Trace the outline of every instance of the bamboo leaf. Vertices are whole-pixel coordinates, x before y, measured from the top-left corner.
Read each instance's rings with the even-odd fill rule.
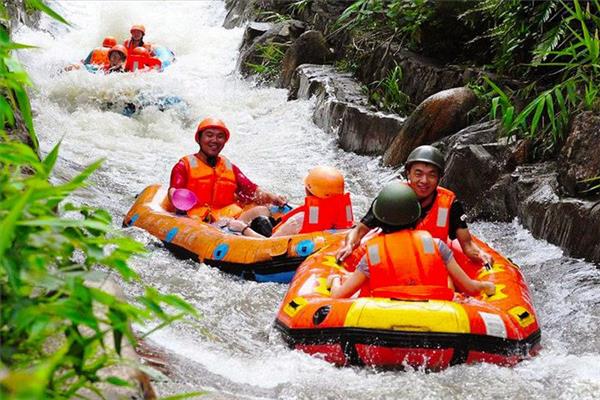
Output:
[[[42,0],[25,0],[27,4],[31,7],[39,10],[45,13],[60,22],[66,25],[71,25],[70,23],[52,9],[45,4],[44,4]]]
[[[542,95],[536,99],[537,104],[535,110],[530,126],[530,135],[533,137],[539,124],[542,113],[543,112],[546,100],[545,96]]]

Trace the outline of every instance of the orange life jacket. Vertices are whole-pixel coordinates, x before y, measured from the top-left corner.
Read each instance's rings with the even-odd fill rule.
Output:
[[[385,297],[412,300],[439,299],[448,300],[453,299],[453,291],[448,288],[448,272],[431,234],[426,231],[405,229],[397,232],[377,236],[366,243],[367,250],[366,254],[370,273],[370,288],[372,297]]]
[[[188,215],[200,218],[204,220],[209,219],[215,220],[220,216],[229,216],[234,217],[242,211],[240,207],[235,204],[235,194],[237,187],[237,183],[232,164],[225,157],[219,156],[217,163],[214,168],[209,166],[193,154],[181,158],[186,168],[188,178],[186,188],[194,193],[197,198],[197,204],[193,209],[188,211]],[[220,209],[227,209],[227,213],[220,213]],[[235,205],[235,211],[230,210],[232,205]]]
[[[104,65],[109,63],[108,51],[110,50],[109,48],[101,47],[97,48],[95,48],[92,52],[90,60],[90,64],[100,65]]]
[[[138,70],[142,70],[147,68],[150,69],[160,69],[162,64],[160,60],[156,58],[144,56],[135,55],[131,55],[127,57],[125,69],[128,72],[134,72]]]
[[[132,39],[126,39],[123,43],[123,45],[127,48],[128,52],[128,53],[136,47],[140,47],[138,46],[134,46],[131,40]],[[152,45],[149,43],[144,43],[142,47],[146,48],[147,50],[151,52],[152,50]]]
[[[438,238],[446,242],[448,241],[449,233],[450,209],[452,204],[456,197],[453,192],[445,188],[438,186],[437,189],[437,195],[431,209],[424,218],[417,223],[416,229],[425,230],[429,232],[433,237]]]
[[[353,217],[350,193],[346,193],[327,198],[320,198],[313,196],[306,196],[304,205],[296,208],[284,215],[280,223],[274,228],[274,232],[282,225],[292,217],[300,212],[304,213],[303,224],[300,233],[307,233],[335,229],[345,229],[350,228],[353,224]]]

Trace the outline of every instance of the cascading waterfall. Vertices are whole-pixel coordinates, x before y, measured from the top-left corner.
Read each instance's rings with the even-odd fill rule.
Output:
[[[253,180],[267,189],[285,194],[294,202],[303,199],[302,178],[312,165],[332,164],[344,172],[358,217],[364,213],[377,190],[395,175],[393,171],[380,167],[378,159],[346,153],[337,148],[334,138],[323,133],[312,123],[311,101],[286,101],[286,90],[259,87],[238,77],[234,69],[243,29],[225,30],[221,25],[226,12],[221,1],[141,2],[110,1],[96,2],[55,2],[54,7],[74,25],[70,29],[45,18],[39,31],[21,27],[15,34],[15,40],[41,47],[19,53],[36,86],[32,94],[36,125],[44,153],[62,139],[56,181],[72,175],[92,161],[102,157],[106,161],[92,179],[95,185],[77,194],[73,200],[109,209],[118,225],[139,191],[153,182],[167,183],[172,165],[182,156],[197,150],[192,136],[197,122],[208,114],[224,119],[233,133],[223,152]],[[381,371],[356,368],[337,368],[321,360],[287,349],[272,327],[275,312],[286,289],[284,285],[241,281],[199,264],[175,259],[157,240],[136,229],[127,229],[128,234],[147,244],[149,255],[132,261],[144,282],[164,291],[178,293],[202,310],[203,318],[190,324],[181,323],[153,335],[151,340],[166,351],[173,379],[157,383],[161,395],[199,389],[208,391],[218,398],[348,399],[397,398],[422,399],[447,398],[592,399],[600,394],[600,274],[593,264],[565,257],[558,248],[536,239],[515,223],[472,223],[475,232],[522,267],[531,287],[541,324],[543,349],[540,355],[509,369],[488,364],[456,366],[440,373]],[[167,46],[175,52],[178,61],[163,73],[96,75],[83,71],[61,72],[63,67],[82,58],[108,34],[124,40],[132,23],[145,23],[148,41]],[[133,100],[174,97],[182,101],[163,111],[150,104],[130,117],[121,114],[123,106]],[[127,292],[134,296],[141,288],[129,284]]]

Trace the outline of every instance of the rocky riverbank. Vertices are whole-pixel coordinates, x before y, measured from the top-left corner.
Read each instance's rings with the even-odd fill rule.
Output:
[[[253,66],[259,65],[270,74],[267,81],[290,90],[290,99],[317,96],[313,121],[327,132],[337,135],[340,148],[362,154],[381,155],[385,164],[400,168],[410,151],[418,145],[434,143],[446,152],[447,169],[442,184],[458,193],[471,218],[506,221],[516,218],[536,236],[558,245],[569,255],[600,263],[600,195],[593,192],[583,195],[586,180],[600,175],[600,155],[592,150],[600,147],[600,114],[585,111],[572,118],[567,137],[557,156],[535,162],[529,140],[508,140],[502,137],[499,125],[493,121],[472,120],[482,105],[475,93],[465,85],[482,73],[478,68],[449,64],[451,54],[433,46],[440,34],[430,33],[430,46],[425,39],[423,55],[410,52],[392,40],[385,42],[372,38],[371,43],[351,53],[354,61],[348,59],[348,44],[359,38],[337,33],[335,22],[353,1],[314,0],[301,2],[284,0],[225,0],[229,10],[224,27],[247,26],[240,52],[239,70],[246,77],[261,71]],[[365,87],[382,81],[394,66],[400,66],[403,78],[397,82],[413,104],[405,115],[379,112],[365,94]],[[339,71],[350,62],[354,62],[353,73]],[[280,22],[264,22],[274,15],[279,16]],[[449,40],[460,33],[449,32]],[[282,18],[291,15],[296,19]]]

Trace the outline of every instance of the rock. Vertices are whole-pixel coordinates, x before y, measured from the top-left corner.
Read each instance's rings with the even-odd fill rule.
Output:
[[[273,23],[263,22],[250,22],[247,26],[244,33],[241,46],[240,47],[240,51],[246,50],[249,46],[253,44],[256,39],[264,34],[270,30],[274,25]]]
[[[499,193],[499,187],[492,188],[494,183],[504,174],[504,155],[506,151],[506,146],[498,143],[489,143],[485,144],[456,144],[446,158],[446,172],[439,184],[450,189],[456,193],[470,216],[476,215],[477,217],[495,220],[506,220],[511,218],[502,203],[504,203],[504,196]]]
[[[287,50],[283,59],[281,75],[279,85],[281,87],[288,87],[291,81],[293,74],[298,66],[302,64],[325,64],[331,60],[332,54],[327,45],[325,38],[321,32],[313,30],[309,30],[300,35],[288,50]]]
[[[560,153],[559,158],[558,180],[566,193],[572,196],[581,193],[593,185],[591,185],[580,181],[600,176],[600,152],[596,151],[600,148],[600,115],[589,112],[585,112],[576,116],[573,122],[565,143]],[[593,184],[600,184],[599,180]]]
[[[432,143],[458,131],[467,125],[467,113],[477,105],[477,98],[473,91],[465,87],[461,87],[442,91],[428,98],[418,106],[405,123],[400,132],[384,155],[383,163],[394,167],[398,166],[404,162],[411,151],[419,145]]]
[[[252,17],[253,13],[254,4],[257,0],[225,0],[225,6],[228,11],[223,24],[223,27],[229,29],[243,25],[246,22]]]
[[[300,21],[293,20],[289,20],[275,24],[267,31],[254,39],[248,47],[248,43],[243,43],[238,62],[238,68],[241,74],[246,77],[256,73],[250,64],[261,65],[268,65],[270,70],[268,71],[269,79],[275,78],[274,74],[279,74],[281,58],[277,59],[277,54],[270,54],[274,59],[269,59],[265,58],[265,49],[271,46],[277,47],[277,52],[284,54],[289,47],[306,29],[306,24]],[[253,36],[250,32],[248,38]]]
[[[556,167],[555,163],[544,163],[537,165],[518,167],[514,174],[516,178],[516,185],[514,190],[519,194],[519,206],[518,215],[523,225],[531,231],[534,236],[543,238],[563,248],[567,255],[575,257],[584,257],[593,262],[600,262],[600,216],[600,198],[594,201],[571,198],[560,198],[559,194]]]
[[[361,154],[382,154],[402,126],[403,119],[395,115],[370,111],[367,106],[368,102],[359,84],[352,79],[351,75],[337,72],[332,66],[304,64],[297,68],[291,82],[290,97],[307,99],[316,96],[313,120],[315,124],[325,131],[337,135],[340,147],[347,151],[351,151]]]

